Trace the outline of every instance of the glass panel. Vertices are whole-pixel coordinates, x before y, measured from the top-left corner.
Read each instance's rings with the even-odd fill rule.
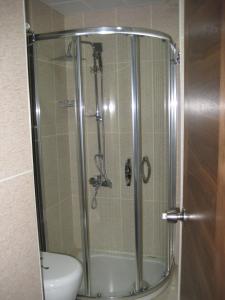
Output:
[[[148,157],[151,167],[151,175],[149,181],[143,184],[143,226],[144,270],[143,278],[151,286],[156,285],[164,276],[167,269],[168,247],[168,226],[167,222],[161,220],[161,214],[168,209],[168,194],[169,184],[168,177],[169,173],[168,146],[168,109],[167,105],[168,89],[168,43],[159,39],[142,37],[140,45],[141,49],[141,92],[142,114],[142,129],[143,157]],[[147,176],[148,167],[146,162],[144,172]]]
[[[38,100],[40,104],[40,128],[39,141],[41,148],[41,172],[45,230],[47,251],[55,252],[77,256],[81,248],[81,240],[80,215],[77,191],[78,188],[76,168],[77,169],[76,144],[75,140],[76,134],[74,107],[74,77],[73,62],[71,58],[69,43],[70,39],[58,39],[56,40],[47,40],[36,43],[37,50],[36,61],[37,70],[36,75]]]
[[[86,148],[89,197],[88,202],[90,229],[91,285],[92,295],[115,296],[130,295],[135,280],[134,241],[132,224],[134,216],[131,186],[126,188],[124,171],[126,159],[132,159],[131,128],[130,68],[129,38],[125,36],[107,35],[108,36],[97,35],[82,38],[83,64],[83,78],[85,98],[86,132],[87,150]]]

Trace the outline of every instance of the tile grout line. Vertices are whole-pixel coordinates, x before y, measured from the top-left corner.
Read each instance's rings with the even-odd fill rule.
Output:
[[[20,176],[26,175],[33,172],[33,169],[29,169],[29,170],[19,173],[16,174],[2,179],[0,179],[0,183],[3,183],[16,178]]]

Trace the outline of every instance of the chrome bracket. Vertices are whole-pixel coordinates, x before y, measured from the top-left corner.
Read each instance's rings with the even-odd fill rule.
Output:
[[[170,210],[169,210],[166,212],[162,213],[162,220],[166,220],[168,222],[173,223],[177,223],[179,221],[186,221],[188,220],[190,216],[186,213],[185,209],[180,210],[180,208],[175,208]]]

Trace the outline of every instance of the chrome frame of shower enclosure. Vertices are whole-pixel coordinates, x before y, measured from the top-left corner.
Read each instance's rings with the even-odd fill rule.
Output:
[[[167,34],[156,31],[139,28],[121,27],[98,27],[92,28],[62,31],[50,33],[38,34],[34,35],[34,40],[37,41],[61,38],[72,37],[78,41],[80,36],[96,35],[101,34],[105,35],[112,34],[119,34],[131,36],[131,47],[132,59],[131,64],[134,65],[137,60],[137,38],[138,36],[158,38],[167,42],[170,55],[168,63],[169,74],[168,83],[168,120],[169,129],[168,136],[169,137],[168,144],[170,150],[169,155],[169,169],[170,177],[169,206],[175,204],[176,188],[176,109],[177,111],[176,104],[175,77],[174,66],[177,53],[175,45],[171,37]],[[137,236],[136,240],[136,264],[137,266],[136,293],[122,297],[101,297],[104,299],[121,299],[128,298],[135,299],[149,295],[164,285],[165,281],[167,281],[170,275],[174,265],[173,252],[173,241],[171,241],[172,235],[169,233],[169,243],[167,271],[164,278],[154,287],[149,287],[145,290],[141,289],[142,281],[142,269],[143,265],[139,262],[142,255],[143,257],[141,243]],[[82,212],[85,216],[83,223],[83,230],[86,230],[86,245],[88,248],[84,257],[85,261],[84,262],[86,275],[86,289],[89,296],[88,285],[90,286],[90,273],[86,270],[90,270],[89,236],[87,232],[88,226],[88,217],[85,192],[86,187],[82,186],[82,192],[81,202],[82,208]],[[83,121],[83,106],[81,74],[81,56],[80,47],[77,46],[78,53],[77,54],[76,72],[77,78],[76,87],[80,91],[77,95],[79,104],[78,107],[78,121]],[[85,149],[84,134],[84,124],[79,124],[79,131],[80,139],[79,143],[82,166],[80,169],[80,177],[83,181],[87,182],[85,170],[85,158],[83,154]],[[136,67],[133,66],[132,76],[131,81],[133,82],[132,91],[136,96],[133,96],[132,101],[135,105],[139,97],[137,93],[138,89],[135,79],[139,78],[137,71],[138,71],[138,67],[136,63]],[[141,215],[140,213],[135,213],[137,220],[135,223],[135,233],[138,234],[142,227],[139,219]],[[134,121],[138,116],[137,112],[133,112],[133,130],[135,129],[140,130],[137,120],[134,123]],[[86,299],[98,298],[99,297],[85,296],[80,296],[77,298]],[[140,158],[140,152],[141,148],[136,149],[136,157]],[[136,201],[137,208],[141,209],[141,204]],[[140,139],[141,136],[137,137],[133,135],[133,140]],[[137,176],[137,181],[143,179],[139,176]],[[136,168],[140,167],[137,162]],[[138,181],[137,183],[136,191],[138,188]],[[85,246],[85,240],[83,236],[84,244]],[[80,44],[79,41],[76,45]]]
[[[167,34],[159,31],[143,29],[143,28],[121,27],[105,27],[101,26],[103,27],[97,27],[85,28],[69,30],[53,32],[37,34],[35,34],[35,39],[36,41],[62,38],[76,36],[86,36],[98,34],[106,35],[111,34],[135,35],[140,36],[144,36],[153,37],[169,41],[172,47],[176,47],[171,37]]]
[[[141,118],[141,106],[140,83],[140,44],[138,36],[131,36],[131,62],[132,60],[131,69],[131,94],[132,116],[132,135],[133,157],[133,177],[134,193],[133,191],[134,199],[134,210],[135,232],[135,241],[136,263],[136,271],[135,292],[137,293],[143,290],[143,224],[142,185],[141,171],[142,153],[142,141]]]
[[[38,228],[39,245],[41,251],[46,251],[46,243],[44,227],[43,201],[43,192],[42,188],[44,185],[44,181],[42,176],[41,176],[43,168],[42,161],[41,137],[40,114],[40,103],[38,94],[37,81],[37,63],[35,58],[37,57],[37,51],[35,43],[33,43],[34,37],[32,33],[28,31],[27,38],[27,43],[28,47],[27,51],[28,59],[29,84],[30,88],[29,90],[30,96],[31,125],[32,137],[32,144],[33,164],[34,170],[35,192],[35,196],[38,201],[36,201],[37,220]]]
[[[179,58],[179,54],[176,48],[169,47],[168,52],[168,58],[169,64],[168,69],[169,95],[168,99],[169,99],[168,103],[169,107],[168,106],[169,112],[168,117],[169,125],[169,169],[170,173],[169,176],[169,180],[170,194],[168,199],[169,201],[169,209],[176,207],[176,196],[177,192],[176,190],[177,184],[176,186],[177,163],[176,165],[177,159],[177,108],[176,85],[176,66],[178,62]],[[173,262],[173,259],[170,253],[174,253],[174,226],[171,224],[169,224],[169,232],[168,239],[169,237],[168,262],[168,272]]]
[[[79,177],[80,211],[81,215],[82,243],[83,265],[84,271],[84,283],[85,293],[89,296],[91,295],[90,284],[90,256],[89,233],[89,227],[88,204],[87,177],[86,159],[85,126],[84,102],[83,95],[82,65],[82,51],[81,46],[80,37],[73,37],[73,53],[76,60],[74,58],[75,70],[75,76],[76,98],[76,104],[74,112],[75,114],[75,119],[77,120],[78,134],[78,160],[81,164],[78,164],[79,174],[78,179]]]

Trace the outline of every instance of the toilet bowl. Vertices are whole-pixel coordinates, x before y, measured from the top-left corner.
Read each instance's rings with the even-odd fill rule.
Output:
[[[53,253],[45,252],[41,252],[41,261],[43,277],[44,286],[45,300],[75,300],[79,289],[81,284],[82,276],[82,267],[80,262],[74,258],[66,255],[57,254]]]

